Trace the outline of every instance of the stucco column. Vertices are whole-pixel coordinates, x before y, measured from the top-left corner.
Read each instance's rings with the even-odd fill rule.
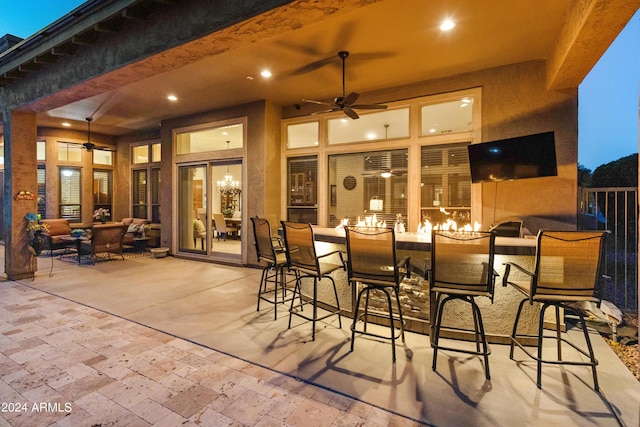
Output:
[[[15,196],[21,191],[28,191],[37,195],[37,158],[36,154],[37,140],[37,127],[35,114],[18,112],[3,112],[5,169],[4,186],[4,218],[5,228],[4,232],[5,250],[5,273],[9,279],[14,280],[33,277],[37,266],[36,258],[29,249],[29,236],[26,229],[28,223],[24,216],[30,212],[37,212],[37,202],[35,198],[31,200],[26,199],[16,200]]]

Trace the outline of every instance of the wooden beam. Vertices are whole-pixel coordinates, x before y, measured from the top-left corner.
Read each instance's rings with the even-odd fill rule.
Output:
[[[72,46],[70,42],[65,44],[61,45],[55,47],[51,49],[51,54],[59,56],[64,55],[70,55],[74,53],[75,53],[75,49],[73,45]]]
[[[92,45],[96,43],[97,39],[97,32],[93,29],[72,37],[71,42],[77,45]]]

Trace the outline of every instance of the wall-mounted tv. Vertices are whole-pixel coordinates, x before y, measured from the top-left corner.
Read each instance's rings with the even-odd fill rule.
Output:
[[[557,176],[557,170],[554,131],[476,144],[472,144],[468,146],[471,175],[473,183],[553,176]]]

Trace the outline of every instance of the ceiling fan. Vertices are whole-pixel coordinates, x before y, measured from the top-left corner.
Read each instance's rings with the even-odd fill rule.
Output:
[[[88,126],[87,138],[87,142],[83,143],[82,145],[86,150],[90,152],[94,149],[96,149],[108,151],[113,151],[113,149],[108,147],[101,146],[97,146],[97,145],[91,142],[91,123],[94,119],[91,117],[86,117],[86,119]]]
[[[355,110],[358,109],[386,109],[388,106],[381,104],[354,104],[360,95],[356,92],[352,92],[345,96],[345,60],[349,55],[349,51],[341,51],[337,54],[342,60],[342,96],[335,98],[333,103],[311,100],[307,99],[303,99],[304,102],[328,106],[329,108],[325,110],[312,113],[313,114],[319,114],[329,112],[342,111],[349,117],[355,120],[359,118],[359,116]]]

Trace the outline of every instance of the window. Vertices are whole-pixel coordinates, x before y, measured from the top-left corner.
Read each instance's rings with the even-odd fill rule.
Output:
[[[421,106],[421,136],[432,136],[453,133],[473,131],[473,106],[474,98],[471,96],[467,96],[451,101],[429,105]]]
[[[113,155],[112,151],[108,150],[98,149],[92,149],[93,160],[93,164],[104,165],[113,165]]]
[[[147,205],[147,176],[148,172],[147,169],[133,170],[132,189],[132,216],[138,218],[148,218]]]
[[[177,148],[177,154],[180,155],[203,152],[216,151],[239,148],[243,147],[244,135],[244,125],[241,123],[227,125],[199,130],[180,133],[176,134]]]
[[[82,162],[82,152],[83,148],[81,144],[77,144],[62,142],[58,142],[58,161],[78,162]]]
[[[160,162],[161,160],[161,144],[159,143],[153,143],[155,144],[151,144],[151,161],[154,162]]]
[[[37,211],[41,216],[42,218],[46,218],[46,169],[44,164],[38,164],[37,169]]]
[[[318,145],[319,137],[319,122],[306,123],[292,124],[287,126],[287,148],[292,149],[290,148],[312,147]]]
[[[37,141],[36,154],[37,160],[40,161],[45,161],[46,159],[46,142],[44,141]]]
[[[59,168],[60,195],[59,206],[59,217],[62,218],[67,219],[71,222],[81,222],[81,168],[63,167]]]
[[[132,216],[134,217],[147,219],[154,223],[160,223],[160,169],[157,164],[161,159],[161,143],[145,143],[147,144],[137,145],[132,147],[132,164],[137,168],[132,171],[132,179],[131,183],[132,187]]]
[[[384,140],[395,138],[405,138],[409,136],[409,108],[404,108],[376,113],[362,114],[358,120],[353,120],[343,117],[328,120],[328,142],[330,145],[366,141]]]
[[[132,149],[132,160],[133,164],[140,164],[149,162],[149,145],[141,145],[139,146],[134,146]]]
[[[445,223],[449,219],[455,221],[458,227],[471,222],[471,180],[467,147],[468,143],[435,145],[421,147],[421,222],[428,220],[432,225]]]
[[[312,157],[296,158],[289,159],[288,166],[288,217],[289,221],[309,223],[317,224],[317,158],[313,155]]]
[[[112,213],[112,181],[113,172],[109,170],[93,170],[93,209],[95,210],[101,208],[108,210],[108,212]]]
[[[331,189],[329,208],[329,226],[334,227],[344,220],[348,220],[350,224],[355,225],[359,221],[371,224],[375,221],[376,225],[384,225],[391,226],[399,214],[406,220],[407,210],[407,184],[408,152],[407,148],[394,150],[334,155],[329,156],[329,178]]]

